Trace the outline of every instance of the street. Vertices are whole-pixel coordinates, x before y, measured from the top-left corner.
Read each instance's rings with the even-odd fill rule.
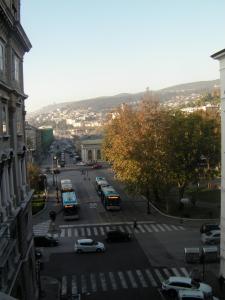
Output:
[[[171,276],[187,276],[192,268],[197,266],[187,265],[184,258],[184,247],[201,247],[199,226],[190,226],[181,224],[176,220],[163,219],[146,213],[147,206],[145,201],[126,194],[122,186],[116,182],[110,169],[93,170],[85,167],[85,175],[81,174],[80,167],[73,170],[61,170],[56,179],[59,185],[60,180],[68,178],[72,180],[75,191],[80,201],[80,219],[75,221],[64,221],[61,208],[55,198],[55,187],[51,187],[51,175],[47,176],[52,192],[49,198],[48,209],[39,217],[40,223],[35,225],[36,230],[49,225],[48,211],[50,209],[57,211],[56,225],[58,229],[59,239],[59,246],[43,248],[44,269],[41,275],[57,278],[61,284],[61,299],[72,299],[74,295],[81,293],[82,299],[111,299],[116,297],[120,299],[166,299],[161,292],[161,282]],[[107,212],[103,207],[94,185],[96,176],[104,176],[116,189],[120,193],[122,200],[122,210],[117,212]],[[91,238],[106,244],[106,253],[90,253],[76,254],[73,249],[75,240],[82,237]],[[112,226],[116,226],[122,231],[134,234],[133,241],[121,243],[106,243],[105,239],[107,230]],[[133,230],[133,219],[138,219],[138,228]]]

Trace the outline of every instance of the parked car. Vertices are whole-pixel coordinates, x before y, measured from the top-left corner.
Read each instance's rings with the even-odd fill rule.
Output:
[[[205,223],[201,225],[200,229],[200,233],[204,233],[208,232],[212,230],[220,230],[220,225],[218,224],[209,223]]]
[[[34,243],[35,247],[45,247],[56,246],[58,245],[59,241],[56,237],[49,236],[45,236],[37,235],[39,236],[34,236]]]
[[[86,166],[86,164],[87,163],[80,161],[76,163],[76,165],[81,166]]]
[[[97,163],[93,165],[92,166],[93,169],[98,169],[102,168],[102,165],[98,163]]]
[[[105,250],[105,245],[101,242],[96,241],[92,239],[79,239],[75,241],[75,243],[74,248],[75,252],[79,253],[88,252],[104,252]]]
[[[117,229],[113,230],[109,230],[106,234],[106,241],[109,242],[119,242],[130,241],[132,239],[132,235],[131,234],[126,232],[122,232],[121,230]]]
[[[220,242],[220,230],[213,230],[202,234],[201,236],[201,240],[203,244],[219,244]]]
[[[177,300],[219,300],[219,299],[213,296],[211,297],[212,296],[206,297],[202,291],[192,290],[181,290],[178,292],[178,296]]]
[[[166,293],[170,296],[175,298],[180,290],[193,290],[202,291],[206,297],[208,297],[212,296],[212,287],[207,284],[200,282],[196,282],[191,279],[193,278],[187,277],[172,276],[163,282],[162,283],[162,291]]]

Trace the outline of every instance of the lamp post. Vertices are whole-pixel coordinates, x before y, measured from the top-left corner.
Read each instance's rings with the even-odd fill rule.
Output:
[[[53,155],[52,158],[52,168],[53,182],[53,187],[55,185],[55,181],[54,170],[54,162],[57,158],[57,157]]]

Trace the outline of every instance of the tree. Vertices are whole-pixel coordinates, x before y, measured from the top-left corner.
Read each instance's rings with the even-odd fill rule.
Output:
[[[152,199],[151,195],[154,194],[156,201],[160,201],[163,196],[165,191],[172,185],[173,177],[168,168],[168,158],[166,150],[166,136],[169,114],[166,110],[162,108],[157,100],[149,95],[134,112],[129,106],[125,106],[117,112],[117,117],[107,126],[106,131],[105,140],[103,144],[103,152],[107,160],[111,162],[114,170],[118,179],[125,183],[130,191],[137,192],[145,196],[149,203]]]
[[[27,167],[29,180],[30,182],[30,187],[34,189],[38,190],[39,186],[38,185],[39,180],[40,168],[39,166],[30,162],[28,162]]]

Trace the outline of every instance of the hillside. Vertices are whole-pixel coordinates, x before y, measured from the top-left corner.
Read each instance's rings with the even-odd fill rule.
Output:
[[[62,109],[62,108],[71,110],[91,108],[92,111],[99,111],[107,109],[116,107],[124,103],[130,103],[135,102],[141,99],[144,93],[144,92],[134,94],[124,93],[113,96],[106,96],[78,101],[64,102],[46,106],[35,112],[31,115],[38,114],[44,114],[53,111],[57,109]],[[177,95],[184,95],[186,96],[194,93],[197,94],[205,94],[212,91],[212,90],[215,85],[219,85],[219,80],[214,80],[210,81],[203,81],[187,83],[169,87],[155,91],[152,91],[157,94],[161,102],[168,101],[172,98]]]

